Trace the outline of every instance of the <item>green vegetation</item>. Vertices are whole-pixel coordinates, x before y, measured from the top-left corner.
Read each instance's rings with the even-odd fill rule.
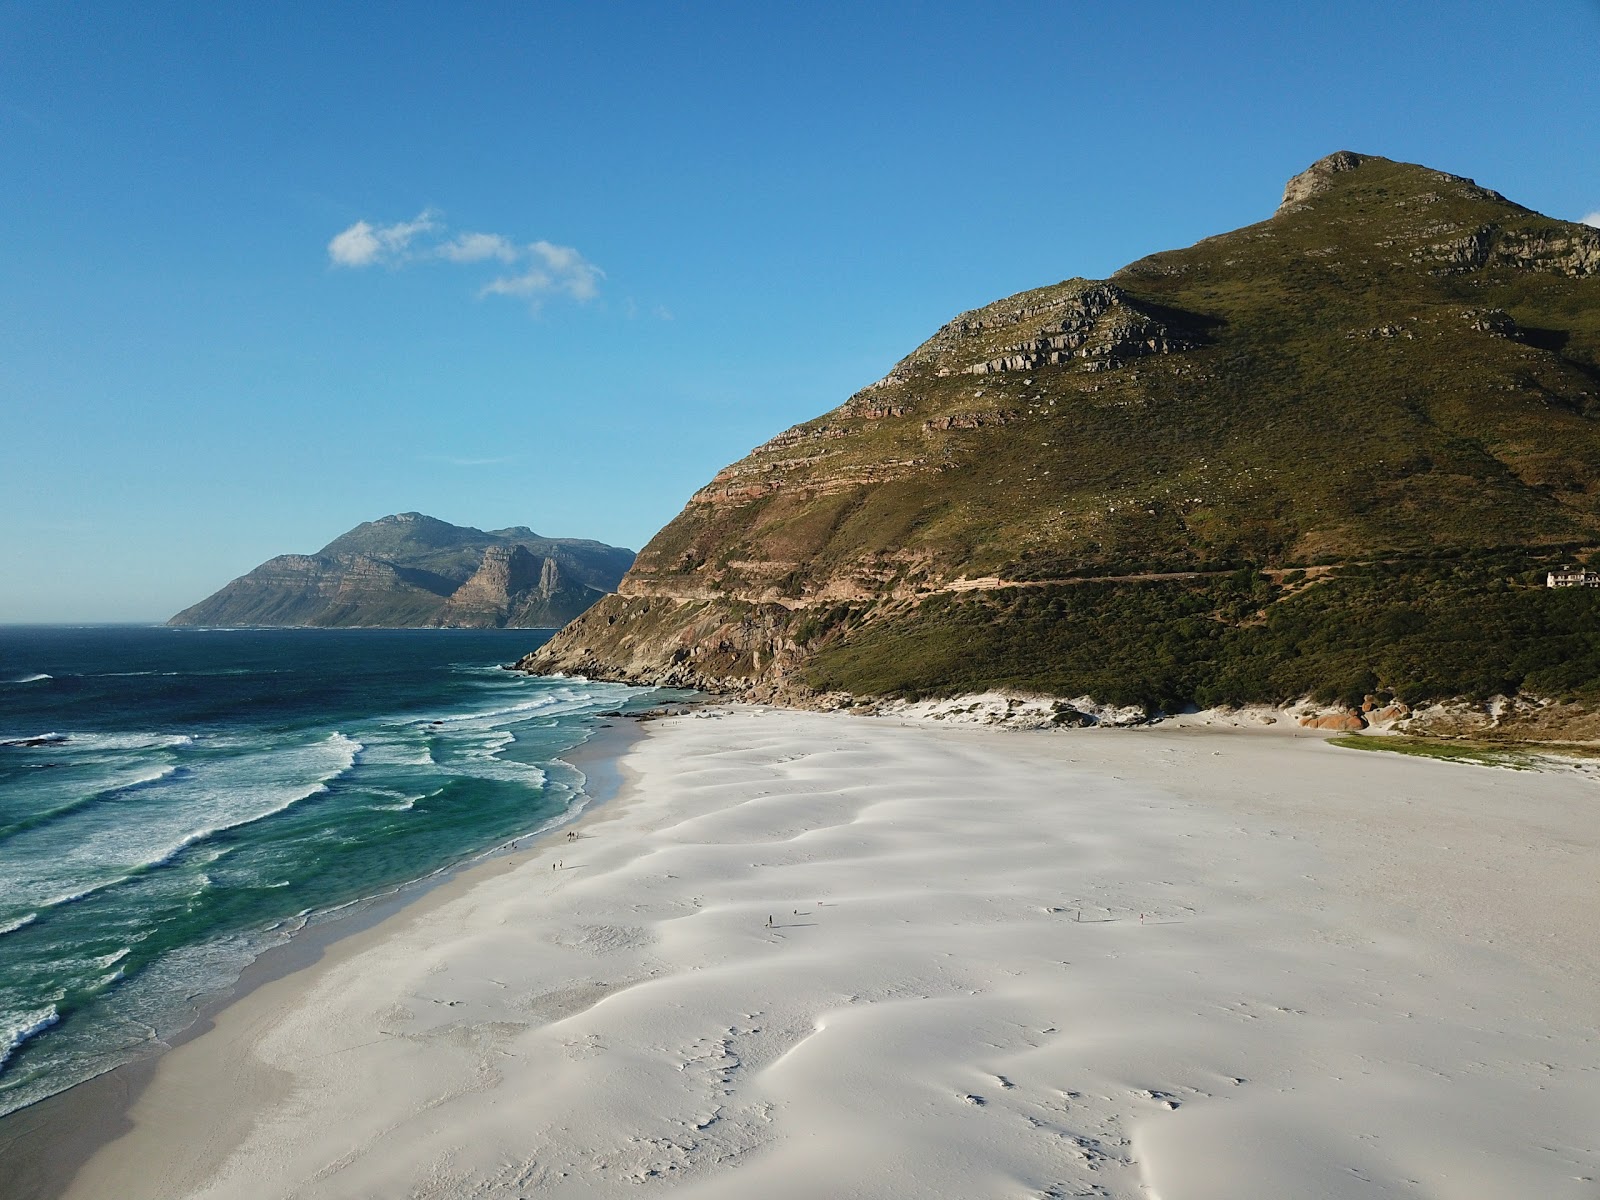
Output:
[[[1550,758],[1592,759],[1600,755],[1593,747],[1542,743],[1536,750],[1502,743],[1389,735],[1379,736],[1357,734],[1328,739],[1331,745],[1355,750],[1388,752],[1478,765],[1535,770]]]
[[[1317,696],[1330,704],[1388,695],[1409,703],[1520,692],[1600,704],[1600,595],[1541,587],[1543,569],[1600,557],[1600,231],[1543,217],[1467,181],[1414,165],[1337,154],[1297,179],[1297,199],[1270,220],[1131,264],[1104,283],[1068,279],[957,316],[874,385],[827,414],[781,434],[723,472],[639,554],[628,597],[610,600],[540,653],[546,669],[626,663],[631,678],[670,662],[688,682],[806,685],[867,695],[945,695],[997,687],[1169,709]],[[636,637],[627,618],[652,591],[722,606]],[[967,592],[948,585],[990,579],[1036,585]],[[769,605],[757,623],[732,614],[734,600]],[[806,603],[841,594],[868,597],[841,608]]]
[[[1185,707],[1288,701],[1310,694],[1326,703],[1359,704],[1367,694],[1417,704],[1457,696],[1480,700],[1525,690],[1551,698],[1600,701],[1600,590],[1546,588],[1525,582],[1510,555],[1482,554],[1449,561],[1416,560],[1345,568],[1299,592],[1251,570],[1194,580],[1074,584],[931,597],[916,607],[891,612],[864,605],[808,649],[807,683],[821,690],[900,696],[950,695],[997,686],[1177,711]]]
[[[1530,751],[1493,744],[1391,736],[1350,735],[1328,739],[1331,745],[1355,750],[1387,752],[1483,766],[1507,767],[1515,769],[1535,769],[1535,759]]]
[[[636,578],[684,576],[734,594],[771,585],[792,596],[841,576],[879,581],[995,574],[1011,579],[1309,564],[1493,546],[1600,543],[1600,232],[1536,215],[1467,183],[1407,164],[1374,159],[1332,177],[1324,193],[1263,223],[1139,261],[1099,286],[1069,280],[963,314],[899,364],[886,381],[759,449],[724,473],[737,498],[691,505],[642,552]],[[966,369],[1053,336],[1083,337],[1090,355],[973,376]],[[1165,343],[1119,342],[1132,313],[1166,331]],[[1117,292],[1116,306],[1093,319],[1075,307],[1096,287]]]

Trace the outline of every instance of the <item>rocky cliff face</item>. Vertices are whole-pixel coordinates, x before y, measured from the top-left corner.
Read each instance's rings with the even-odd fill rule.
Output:
[[[171,619],[169,624],[222,626],[559,627],[614,589],[633,558],[631,552],[592,541],[542,538],[524,527],[490,532],[455,526],[414,512],[367,522],[330,543],[317,554],[278,556]]]
[[[1208,579],[1243,568],[1285,574],[1361,561],[1581,546],[1600,540],[1600,231],[1535,214],[1457,175],[1341,151],[1292,179],[1271,220],[1133,263],[1108,281],[1068,280],[960,314],[878,380],[826,415],[783,432],[716,475],[644,549],[618,589],[527,660],[528,669],[675,683],[799,699],[818,689],[881,690],[892,673],[867,678],[859,663],[893,661],[892,647],[957,598],[994,606],[1046,600],[1070,613],[1084,581]]]
[[[450,596],[430,624],[453,627],[492,628],[500,627],[553,628],[563,625],[609,593],[565,578],[555,559],[537,556],[521,545],[488,547],[476,572]]]

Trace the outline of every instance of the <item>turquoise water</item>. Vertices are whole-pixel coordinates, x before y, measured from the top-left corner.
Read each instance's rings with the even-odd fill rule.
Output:
[[[522,676],[499,669],[549,636],[538,631],[332,630],[203,631],[154,628],[0,628],[0,1114],[115,1066],[183,1027],[206,997],[230,985],[249,961],[311,920],[556,822],[582,801],[582,776],[558,757],[587,738],[603,713],[659,704],[663,693],[618,685]]]

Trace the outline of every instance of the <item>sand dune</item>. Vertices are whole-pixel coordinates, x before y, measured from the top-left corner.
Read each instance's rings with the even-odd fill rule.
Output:
[[[1600,793],[1591,781],[1340,751],[1312,738],[1186,730],[1034,734],[952,729],[733,707],[660,722],[627,756],[632,786],[583,822],[580,837],[476,869],[465,885],[341,944],[325,963],[257,990],[223,1012],[215,1029],[169,1053],[133,1110],[134,1131],[97,1154],[74,1184],[73,1197],[607,1197],[667,1191],[687,1197],[1156,1197],[1167,1200],[1267,1197],[1591,1197],[1597,1194]]]

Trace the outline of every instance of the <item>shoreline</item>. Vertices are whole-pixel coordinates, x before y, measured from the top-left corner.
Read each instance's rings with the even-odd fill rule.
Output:
[[[1075,732],[1053,737],[719,704],[661,722],[614,760],[624,788],[576,826],[600,826],[563,860],[551,843],[479,863],[443,887],[223,1008],[207,1030],[161,1057],[112,1138],[67,1186],[65,1200],[267,1200],[361,1195],[623,1197],[650,1183],[706,1200],[740,1197],[1093,1194],[1211,1200],[1250,1195],[1362,1194],[1584,1197],[1600,1164],[1583,1122],[1599,1063],[1588,1010],[1600,971],[1600,870],[1592,782],[1571,775],[1449,770],[1435,762],[1338,750],[1321,738],[1197,728]]]
[[[627,784],[620,762],[644,732],[644,723],[631,716],[601,717],[592,734],[557,758],[584,774],[583,805],[577,812],[540,832],[523,835],[421,877],[310,918],[283,943],[269,948],[249,963],[231,986],[202,1003],[189,1023],[169,1040],[103,1073],[0,1117],[0,1156],[7,1170],[0,1172],[0,1200],[57,1200],[69,1191],[78,1172],[99,1150],[135,1128],[128,1114],[155,1077],[162,1061],[174,1050],[214,1031],[221,1016],[263,988],[319,966],[338,945],[371,931],[430,901],[441,903],[472,885],[469,877],[509,860],[537,854],[548,839],[582,824],[593,812],[617,798]]]

